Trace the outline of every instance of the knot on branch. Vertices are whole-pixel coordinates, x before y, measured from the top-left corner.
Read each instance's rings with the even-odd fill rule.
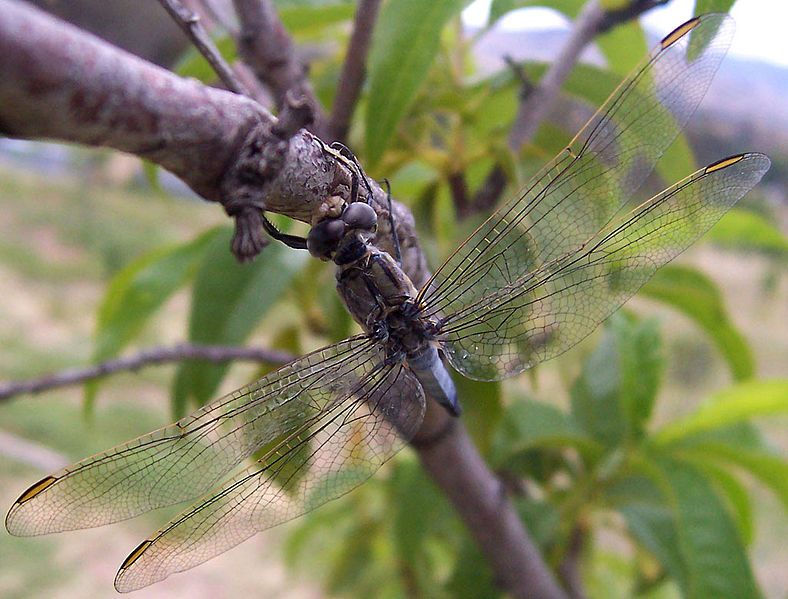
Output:
[[[278,117],[278,121],[273,127],[272,131],[282,139],[289,139],[297,133],[300,129],[305,128],[312,124],[315,119],[315,107],[312,101],[304,94],[291,88],[286,94],[282,109]]]
[[[238,261],[247,262],[255,258],[269,242],[268,238],[263,234],[263,212],[261,208],[248,205],[241,206],[236,210],[226,207],[227,213],[235,219],[235,229],[231,244],[231,250]]]
[[[265,199],[266,184],[278,176],[286,161],[292,137],[314,119],[314,108],[306,97],[288,93],[285,104],[276,123],[262,122],[252,126],[242,142],[233,162],[222,181],[222,202],[228,215],[235,219],[235,233],[231,245],[233,253],[239,261],[249,261],[259,254],[268,242],[263,231],[263,212],[266,208]]]

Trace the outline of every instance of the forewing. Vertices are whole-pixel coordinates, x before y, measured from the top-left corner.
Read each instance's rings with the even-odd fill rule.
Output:
[[[616,90],[567,147],[550,163],[511,201],[503,206],[481,225],[436,272],[431,281],[420,291],[419,300],[428,316],[450,315],[473,307],[487,296],[511,285],[526,274],[579,247],[607,224],[651,172],[656,162],[676,137],[701,101],[729,45],[733,28],[732,20],[725,15],[711,14],[691,20],[666,37]]]
[[[234,468],[266,443],[291,430],[298,423],[323,411],[345,393],[349,375],[357,373],[363,362],[377,360],[381,349],[368,337],[358,336],[316,351],[283,367],[254,383],[211,403],[171,425],[84,460],[36,483],[17,500],[7,515],[6,526],[10,534],[28,536],[98,526],[132,517],[153,509],[200,497],[213,488]]]
[[[706,231],[740,198],[755,186],[769,167],[769,159],[762,154],[752,153],[731,157],[702,169],[653,198],[601,231],[578,250],[548,263],[482,299],[469,309],[449,316],[444,320],[442,336],[449,361],[458,370],[469,377],[484,380],[500,379],[562,353],[584,338],[644,284],[656,270],[676,256]]]
[[[191,568],[227,550],[258,532],[296,517],[348,492],[366,480],[418,430],[424,414],[424,397],[420,384],[402,364],[388,365],[381,361],[373,365],[359,363],[357,371],[349,377],[355,382],[349,392],[304,423],[269,451],[257,464],[231,480],[205,501],[185,512],[136,549],[122,565],[115,582],[116,589],[123,592],[138,589],[158,581],[173,573]]]

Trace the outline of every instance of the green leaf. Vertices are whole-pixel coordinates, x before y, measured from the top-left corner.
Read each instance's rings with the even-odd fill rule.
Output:
[[[610,320],[610,327],[618,339],[620,367],[620,401],[632,433],[637,437],[642,436],[646,424],[650,417],[664,371],[665,365],[658,323],[656,319],[648,319],[641,322],[630,322],[626,318],[618,317]]]
[[[375,28],[369,62],[369,94],[366,113],[366,157],[368,165],[372,167],[379,161],[392,138],[399,122],[408,109],[425,78],[439,47],[441,31],[446,23],[463,9],[469,0],[434,0],[430,2],[419,0],[390,0],[383,8]]]
[[[596,42],[606,59],[609,69],[621,76],[625,76],[636,67],[642,58],[649,50],[644,31],[637,20],[633,20],[615,27],[603,35],[596,38]]]
[[[735,521],[741,537],[746,545],[750,545],[753,539],[754,527],[754,520],[752,503],[748,491],[742,483],[727,470],[705,460],[691,460],[693,465],[703,471],[711,482],[712,481],[727,501],[731,514],[735,517]]]
[[[450,597],[460,599],[497,599],[502,596],[495,583],[495,579],[487,561],[481,553],[477,544],[467,538],[459,549],[459,556],[453,570],[452,575],[446,586]]]
[[[587,359],[583,366],[582,372],[571,388],[572,414],[587,432],[602,443],[611,446],[621,443],[625,438],[640,437],[651,412],[664,367],[659,336],[655,321],[638,322],[629,320],[618,312],[608,321],[602,341]]]
[[[708,334],[727,362],[735,379],[741,380],[753,377],[755,365],[751,351],[744,338],[731,321],[725,309],[722,298],[714,282],[701,272],[690,267],[675,265],[667,265],[657,271],[653,277],[640,290],[641,294],[668,304],[688,316]]]
[[[661,482],[673,515],[677,537],[687,576],[683,590],[685,596],[691,599],[737,599],[758,598],[759,594],[741,538],[728,510],[702,471],[687,463],[660,457]]]
[[[707,237],[711,241],[724,247],[739,250],[753,250],[784,257],[788,257],[788,239],[774,223],[770,222],[762,215],[746,210],[738,208],[733,208],[711,229]]]
[[[542,7],[551,8],[565,15],[570,19],[575,19],[585,1],[583,0],[493,0],[490,10],[489,23],[492,24],[510,11],[522,8],[537,7]]]
[[[571,416],[553,405],[524,398],[519,398],[508,407],[494,438],[491,462],[500,467],[504,467],[524,453],[534,449],[574,447],[581,453],[589,457],[596,456],[602,452],[602,446],[584,432]]]
[[[491,447],[493,433],[497,428],[503,415],[502,395],[500,382],[482,382],[473,380],[463,376],[453,377],[463,409],[463,419],[475,444],[483,454],[487,453]]]
[[[310,5],[295,5],[283,8],[279,12],[280,19],[286,30],[295,35],[322,29],[328,26],[350,20],[355,12],[354,2],[346,1],[321,2]]]
[[[687,583],[687,574],[679,547],[675,522],[669,509],[665,506],[652,501],[629,503],[620,507],[619,511],[626,522],[629,532],[638,543],[655,557],[668,575],[676,581],[678,585],[686,589]],[[657,493],[653,498],[659,497]]]
[[[210,243],[194,283],[189,324],[189,339],[192,343],[237,345],[244,342],[269,308],[277,301],[308,257],[305,252],[295,252],[281,244],[273,244],[267,247],[261,257],[251,264],[239,265],[228,250],[232,234],[232,229],[224,228]],[[193,399],[199,406],[211,399],[227,370],[229,365],[207,365],[200,361],[183,362],[178,368],[173,389],[175,414],[185,414],[187,401]]]
[[[102,361],[115,356],[136,336],[155,311],[192,276],[199,262],[204,256],[207,248],[219,234],[219,229],[212,229],[191,242],[171,246],[155,250],[135,260],[115,275],[110,282],[99,309],[93,361]]]
[[[716,394],[690,415],[670,423],[660,429],[651,438],[654,443],[665,446],[687,438],[698,433],[734,424],[758,416],[788,413],[788,379],[776,379],[765,381],[754,381],[741,383]]]
[[[390,496],[393,512],[393,532],[396,549],[400,560],[412,562],[418,561],[427,549],[423,546],[429,534],[439,528],[450,516],[450,508],[445,498],[427,477],[423,468],[414,460],[400,460],[390,481],[392,487]]]
[[[701,15],[716,12],[729,12],[736,0],[696,0],[694,15]]]
[[[785,458],[763,450],[747,449],[729,444],[709,441],[694,444],[688,448],[682,447],[680,451],[682,456],[686,455],[690,457],[707,463],[712,460],[720,461],[738,466],[748,471],[773,491],[788,511],[788,462]]]
[[[144,173],[145,178],[153,191],[160,193],[163,191],[159,176],[160,168],[156,163],[142,159],[143,175]]]

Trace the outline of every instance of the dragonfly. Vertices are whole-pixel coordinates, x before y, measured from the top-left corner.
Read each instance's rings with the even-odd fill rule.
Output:
[[[454,415],[461,413],[456,391],[442,357],[460,374],[478,380],[502,380],[564,352],[590,334],[664,265],[693,243],[758,183],[771,164],[763,153],[739,153],[706,166],[632,209],[626,205],[691,117],[705,93],[730,43],[734,24],[728,16],[711,14],[691,19],[666,36],[610,96],[574,139],[515,196],[487,218],[418,291],[393,256],[375,247],[376,215],[365,201],[328,205],[300,247],[337,265],[337,288],[363,333],[308,354],[168,426],[81,461],[35,483],[16,500],[6,517],[6,528],[13,535],[37,535],[98,526],[131,518],[153,509],[196,499],[195,503],[138,546],[121,565],[114,584],[119,592],[136,590],[193,567],[233,547],[258,532],[297,517],[352,490],[370,477],[417,433],[424,416],[426,395],[435,399]]]

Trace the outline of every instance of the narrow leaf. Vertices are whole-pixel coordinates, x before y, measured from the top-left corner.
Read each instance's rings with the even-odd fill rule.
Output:
[[[420,0],[390,0],[383,8],[375,29],[369,63],[369,94],[366,116],[366,141],[367,163],[372,166],[379,161],[392,138],[399,122],[406,112],[425,78],[439,47],[441,31],[449,19],[461,11],[470,0],[435,0],[428,2]]]
[[[626,76],[631,70],[635,68],[641,59],[649,50],[644,31],[636,19],[615,27],[596,39],[597,44],[604,55],[609,69],[622,76]]]
[[[667,265],[655,273],[654,277],[639,290],[642,295],[661,301],[680,311],[690,318],[707,333],[725,359],[735,379],[742,380],[753,376],[755,367],[752,353],[743,336],[730,320],[718,289],[712,280],[698,270],[689,267],[677,265]]]
[[[739,384],[718,393],[693,413],[665,426],[652,436],[654,443],[665,445],[677,442],[697,433],[727,426],[758,416],[788,413],[788,379],[776,379],[765,381],[754,381]]]
[[[195,343],[212,344],[240,344],[246,340],[264,314],[279,298],[297,272],[308,258],[305,252],[296,252],[279,244],[271,244],[254,263],[241,265],[237,263],[228,250],[232,233],[229,228],[223,228],[220,234],[215,236],[208,247],[194,284],[189,325],[189,340]],[[229,365],[207,365],[201,362],[186,362],[181,364],[176,375],[173,394],[176,415],[185,411],[187,400],[193,399],[200,405],[212,398]]]
[[[785,458],[766,451],[742,448],[722,443],[717,443],[706,441],[681,450],[681,454],[707,463],[713,460],[735,465],[744,469],[760,480],[763,484],[772,490],[788,511],[788,462]]]
[[[618,312],[608,321],[602,341],[584,363],[581,375],[575,382],[571,390],[573,416],[590,435],[609,446],[619,444],[626,438],[640,438],[650,415],[664,366],[660,339],[655,321],[641,322],[630,320]]]
[[[136,336],[155,311],[188,280],[205,254],[206,248],[218,235],[218,229],[212,229],[191,242],[158,249],[135,260],[113,277],[99,309],[94,356],[94,361],[101,361],[115,356]]]
[[[573,447],[583,454],[590,456],[601,454],[603,447],[584,432],[572,417],[553,405],[520,397],[507,408],[493,442],[492,462],[500,466],[516,459],[518,455],[534,449]]]
[[[570,19],[574,19],[579,12],[585,0],[493,0],[490,10],[489,23],[492,24],[510,11],[522,8],[539,7],[551,8],[563,14]]]
[[[503,415],[503,408],[500,381],[495,383],[475,381],[462,376],[455,376],[454,381],[460,398],[463,403],[464,415],[464,421],[475,444],[484,455],[489,451],[494,433]]]
[[[733,208],[712,228],[708,235],[709,240],[723,247],[738,250],[752,250],[784,257],[788,257],[788,238],[781,232],[777,226],[759,214],[738,208]]]
[[[729,12],[736,0],[696,0],[694,15],[700,15],[715,12]]]
[[[742,483],[732,474],[727,470],[705,460],[693,461],[694,466],[702,470],[718,489],[727,501],[731,514],[735,517],[735,521],[741,537],[746,545],[750,545],[753,539],[754,529],[754,518],[752,502],[748,491]]]
[[[678,541],[687,574],[687,580],[684,594],[691,599],[739,599],[758,598],[759,594],[743,543],[729,512],[702,471],[683,461],[660,458],[662,480],[675,519]]]

